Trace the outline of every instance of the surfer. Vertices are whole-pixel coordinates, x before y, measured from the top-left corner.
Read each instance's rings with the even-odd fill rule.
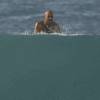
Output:
[[[34,30],[36,33],[41,32],[50,33],[54,33],[55,32],[60,33],[60,27],[59,26],[53,19],[54,16],[52,15],[54,15],[52,11],[51,10],[47,10],[49,11],[44,12],[44,20],[42,21],[37,21],[35,24]]]

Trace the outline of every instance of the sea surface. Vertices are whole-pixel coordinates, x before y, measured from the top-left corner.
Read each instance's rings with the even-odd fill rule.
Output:
[[[34,36],[21,36],[19,35],[15,36],[11,35],[13,36],[5,35],[7,36],[1,36],[0,39],[0,100],[100,100],[100,37],[92,36],[63,36],[65,37],[59,36],[51,36],[47,35],[43,36],[42,35]]]
[[[100,38],[99,34],[100,30],[99,26],[100,26],[100,0],[0,0],[0,100],[100,100]],[[55,15],[55,21],[61,26],[62,33],[58,33],[44,34],[45,33],[37,34],[34,33],[34,24],[36,20],[43,20],[43,12],[48,9],[52,9]]]
[[[99,35],[100,33],[100,27],[99,29],[100,23],[100,1],[98,0],[0,0],[0,34],[8,34],[19,35],[32,34],[32,33],[34,29],[34,22],[37,20],[43,20],[43,13],[48,9],[49,9],[53,10],[55,18],[55,20],[61,27],[62,32],[66,34],[84,34],[95,35]]]

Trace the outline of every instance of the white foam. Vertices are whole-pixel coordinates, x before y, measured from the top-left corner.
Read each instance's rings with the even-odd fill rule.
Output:
[[[34,33],[26,31],[25,32],[15,33],[13,34],[16,35],[20,35],[33,36],[41,35],[46,36],[76,36],[87,35],[85,34],[76,33],[74,34],[60,33],[42,33],[44,32],[38,33]]]
[[[85,35],[87,34],[77,34],[79,33],[72,34],[60,33],[35,33],[31,35],[50,35],[63,36],[76,36]]]

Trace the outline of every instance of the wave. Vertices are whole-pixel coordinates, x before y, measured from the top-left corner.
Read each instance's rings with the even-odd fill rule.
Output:
[[[51,35],[64,36],[75,36],[84,35],[86,34],[79,34],[77,33],[73,34],[61,33],[34,33],[31,35]]]
[[[37,33],[26,31],[24,32],[16,33],[18,32],[16,32],[11,35],[18,35],[31,36],[82,36],[89,35],[89,36],[93,34],[88,34],[74,33],[71,34],[67,33],[46,33],[40,32],[42,33]]]
[[[76,36],[89,35],[89,36],[92,35],[98,35],[94,33],[90,33],[85,30],[74,30],[72,26],[73,25],[67,24],[65,25],[60,25],[61,29],[61,33],[43,33],[45,32],[37,33],[33,32],[34,29],[31,29],[27,30],[27,28],[24,30],[19,30],[19,28],[16,32],[15,29],[12,33],[12,31],[7,31],[6,34],[11,35],[25,35],[29,36],[40,35],[50,35],[55,36],[53,35],[58,36]],[[77,28],[76,26],[81,26],[81,24],[79,24],[75,26]]]

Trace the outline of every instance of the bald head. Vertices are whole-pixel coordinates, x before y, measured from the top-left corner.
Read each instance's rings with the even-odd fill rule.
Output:
[[[50,10],[49,10],[45,12],[44,15],[44,22],[46,25],[52,23],[53,21],[53,12]]]
[[[44,16],[51,15],[53,16],[53,12],[50,10],[44,12]]]

